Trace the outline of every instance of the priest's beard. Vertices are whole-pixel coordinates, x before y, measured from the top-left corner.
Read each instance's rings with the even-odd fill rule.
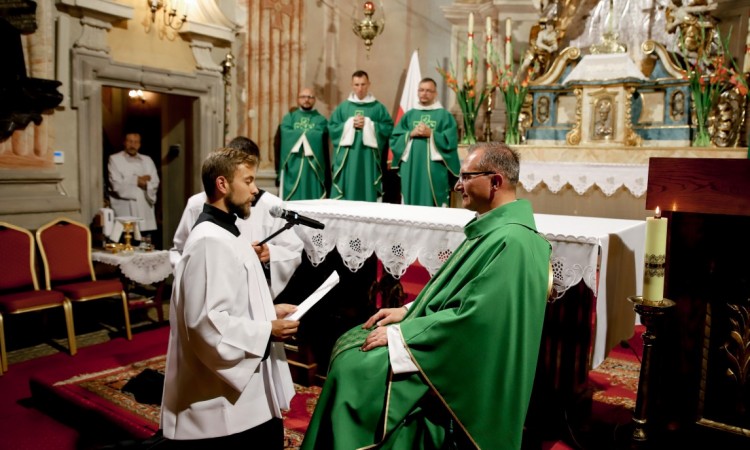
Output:
[[[228,212],[234,214],[241,219],[246,220],[250,215],[250,201],[244,202],[238,202],[235,198],[234,192],[230,192],[227,197],[225,201]]]

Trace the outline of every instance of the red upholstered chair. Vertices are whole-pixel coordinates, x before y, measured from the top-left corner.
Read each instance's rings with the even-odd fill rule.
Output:
[[[128,340],[132,338],[127,297],[122,284],[119,280],[96,280],[91,257],[91,232],[85,225],[67,218],[60,218],[42,226],[37,230],[36,235],[44,264],[46,284],[47,288],[61,291],[71,302],[80,302],[117,296],[122,299],[126,335]]]
[[[51,308],[62,307],[65,315],[70,352],[73,356],[77,352],[75,337],[71,304],[60,291],[39,290],[35,269],[35,250],[34,237],[29,231],[11,224],[0,222],[0,247],[3,253],[0,262],[0,375],[8,369],[4,330],[4,315],[9,315],[35,311]]]

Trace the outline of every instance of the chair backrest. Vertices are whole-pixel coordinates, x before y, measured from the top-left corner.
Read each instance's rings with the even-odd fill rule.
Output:
[[[38,283],[35,270],[35,256],[34,237],[28,230],[5,222],[0,222],[0,248],[2,248],[2,257],[0,257],[0,290],[8,291],[32,288],[38,290]]]
[[[56,285],[77,281],[85,281],[96,280],[91,259],[91,238],[90,231],[85,225],[67,218],[59,218],[44,225],[37,230],[36,235],[44,265],[47,288],[50,289]]]

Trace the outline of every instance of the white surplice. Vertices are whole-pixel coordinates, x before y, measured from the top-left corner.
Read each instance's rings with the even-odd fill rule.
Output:
[[[267,243],[270,255],[270,268],[271,280],[270,287],[273,299],[283,291],[291,277],[301,262],[301,255],[303,248],[303,243],[293,230],[286,230]],[[248,242],[261,241],[281,228],[286,224],[285,220],[271,216],[269,212],[273,206],[285,207],[283,201],[275,195],[265,192],[251,209],[251,214],[249,218],[244,220],[238,218],[236,224],[241,232],[241,236]],[[201,192],[189,198],[181,219],[173,238],[173,246],[170,250],[170,261],[174,267],[180,259],[183,247],[191,230],[202,210],[207,198],[205,193]]]
[[[131,216],[143,219],[138,225],[140,231],[156,230],[157,226],[154,208],[156,202],[158,189],[160,181],[154,162],[149,156],[138,154],[131,156],[123,150],[110,156],[108,163],[109,180],[111,188],[110,203],[117,217]],[[145,191],[138,186],[138,176],[149,175],[151,178]]]
[[[187,239],[182,258],[176,268],[170,310],[170,333],[162,406],[161,425],[165,437],[172,439],[199,439],[231,435],[258,426],[274,417],[281,418],[281,410],[289,408],[294,389],[282,343],[272,342],[268,359],[262,360],[270,340],[271,320],[276,319],[275,310],[258,257],[245,240],[210,222],[203,222],[194,228]]]

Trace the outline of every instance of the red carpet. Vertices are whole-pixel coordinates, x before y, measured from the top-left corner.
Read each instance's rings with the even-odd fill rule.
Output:
[[[103,344],[80,348],[75,358],[65,353],[57,354],[10,365],[7,373],[0,377],[0,435],[2,439],[1,448],[20,450],[42,449],[47,450],[69,450],[84,448],[91,443],[91,437],[78,431],[65,416],[54,418],[42,412],[43,404],[32,404],[29,379],[34,376],[53,376],[59,379],[65,379],[81,373],[90,373],[121,365],[131,361],[133,353],[148,357],[166,353],[167,327],[134,334],[132,342],[120,337]]]
[[[106,343],[80,349],[79,354],[74,357],[61,353],[11,365],[10,371],[0,378],[0,431],[2,438],[0,448],[19,449],[67,450],[92,448],[131,436],[148,436],[155,430],[158,419],[158,408],[121,400],[113,400],[113,395],[125,382],[129,374],[138,373],[143,366],[129,366],[134,362],[154,358],[149,364],[157,364],[166,350],[168,327],[160,328],[135,334],[132,342],[119,337]],[[590,383],[594,394],[591,421],[619,425],[630,422],[635,396],[639,366],[633,351],[640,355],[642,326],[630,341],[632,349],[616,347],[605,363],[590,374]],[[304,436],[310,416],[316,404],[319,388],[298,388],[298,395],[293,399],[292,410],[285,419],[287,448],[294,449]],[[51,416],[41,411],[52,411],[54,402],[67,397],[78,397],[75,409],[72,402]],[[559,440],[542,443],[543,450],[565,450],[574,448]],[[120,435],[111,432],[114,422],[118,430],[126,430]],[[32,402],[29,382],[34,385],[35,395]],[[584,447],[588,449],[609,447],[594,444]],[[59,395],[49,396],[53,391],[59,391]],[[81,378],[81,374],[96,374]],[[97,426],[106,422],[106,427]]]
[[[29,381],[34,399],[46,405],[48,409],[62,410],[68,413],[74,412],[82,425],[95,423],[115,427],[123,433],[123,437],[141,439],[149,438],[159,429],[160,405],[138,403],[130,394],[121,391],[123,387],[131,379],[147,368],[163,372],[165,365],[165,353],[168,337],[168,327],[163,327],[158,333],[147,337],[154,345],[147,348],[138,348],[118,359],[118,365],[105,368],[104,364],[91,367],[92,371],[82,370],[73,376],[63,375],[57,371],[33,374]],[[285,413],[284,421],[285,429],[285,449],[296,449],[300,445],[320,393],[320,387],[304,387],[296,385],[297,394],[292,401],[291,410]],[[157,356],[152,355],[152,350],[156,350]]]

